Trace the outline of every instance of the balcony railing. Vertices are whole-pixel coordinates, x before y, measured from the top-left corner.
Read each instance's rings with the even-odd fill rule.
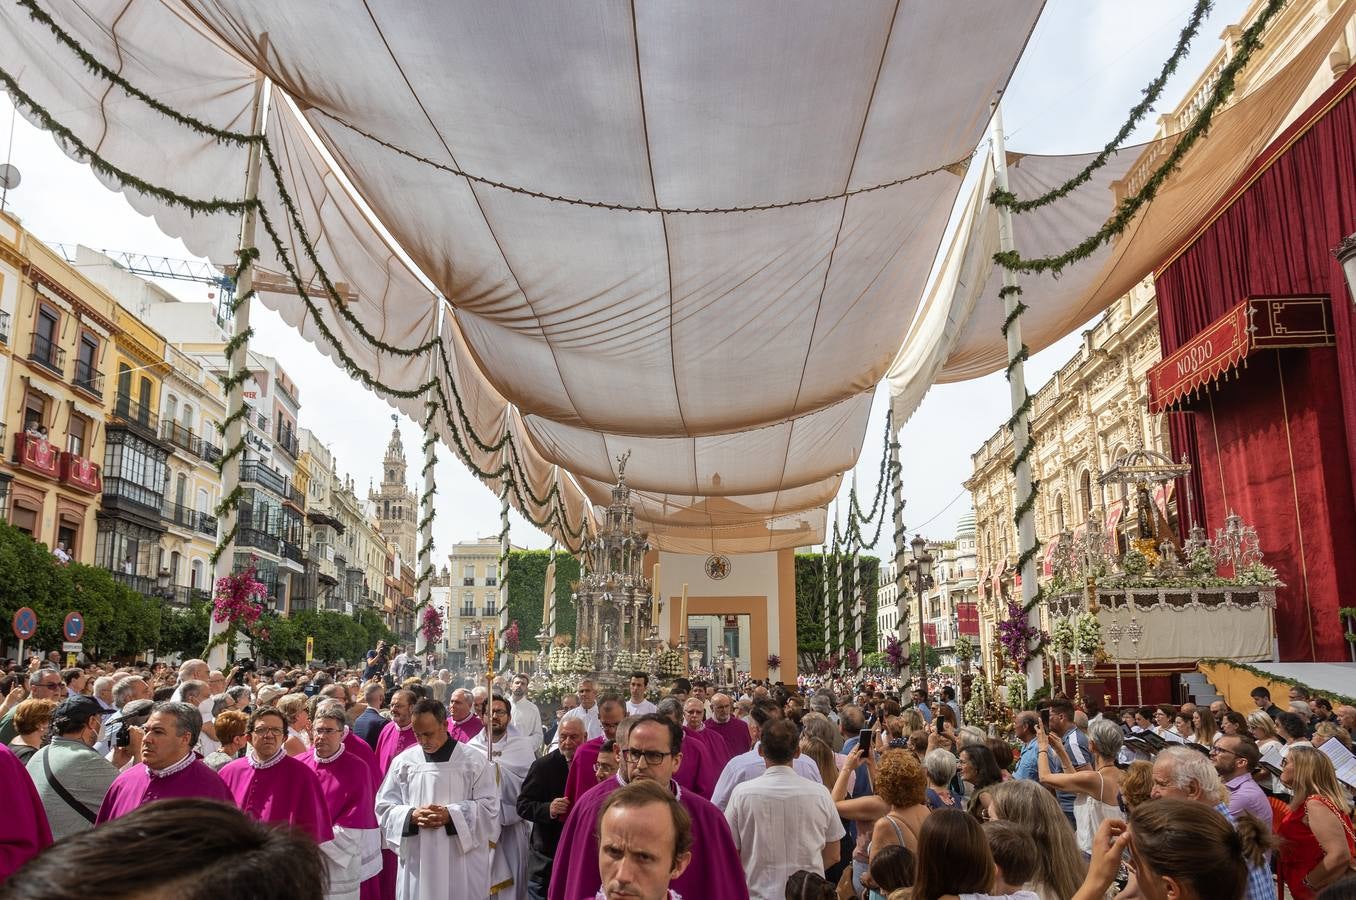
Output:
[[[276,556],[280,553],[282,541],[276,537],[258,529],[247,527],[240,527],[237,538],[237,544],[242,547],[253,547]]]
[[[497,576],[491,575],[486,577],[485,582],[485,586],[490,587],[497,586]]]
[[[286,495],[287,479],[282,475],[257,462],[241,462],[240,469],[240,482],[245,483],[255,483],[280,496]]]
[[[281,555],[285,558],[299,563],[303,561],[303,554],[300,546],[289,541],[284,541],[282,544],[282,551]]]
[[[279,431],[277,439],[278,446],[286,452],[294,459],[298,457],[299,453],[299,443],[294,431],[284,429]]]
[[[203,512],[196,512],[196,518],[195,529],[202,534],[215,538],[217,534],[217,518],[210,514]]]
[[[60,455],[59,470],[59,481],[64,484],[90,494],[98,494],[102,492],[101,466],[77,454],[63,451]]]
[[[157,516],[161,510],[164,496],[161,492],[129,480],[118,477],[104,477],[103,482],[103,495],[106,504],[109,500],[127,500],[145,508],[151,516]]]
[[[43,366],[59,375],[64,374],[65,356],[65,351],[49,339],[38,334],[34,334],[32,338],[32,346],[28,359]]]
[[[103,394],[104,375],[97,370],[90,362],[79,358],[76,362],[72,382],[75,387],[85,391],[95,397],[102,398]]]
[[[178,527],[188,530],[193,530],[197,523],[197,512],[192,508],[176,502],[166,499],[162,507],[162,514],[165,519]]]
[[[4,311],[0,311],[0,343],[8,343],[10,333],[11,313]]]
[[[470,587],[475,585],[475,578],[472,576],[468,576],[463,578],[463,586]]]
[[[114,415],[131,424],[136,424],[155,433],[155,418],[152,410],[147,406],[133,399],[125,393],[117,392],[114,407]]]
[[[170,419],[161,419],[160,430],[161,439],[167,441],[185,451],[196,456],[203,456],[203,440],[190,429]]]
[[[499,615],[499,612],[495,606],[487,606],[482,609],[481,614],[483,617],[495,616]]]
[[[46,437],[26,431],[15,435],[14,461],[18,466],[49,478],[55,479],[59,477],[59,453]]]
[[[285,494],[285,499],[290,502],[298,509],[304,509],[305,503],[305,495],[299,490],[292,483],[288,483]]]

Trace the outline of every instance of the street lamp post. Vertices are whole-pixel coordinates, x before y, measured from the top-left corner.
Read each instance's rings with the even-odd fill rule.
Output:
[[[926,541],[918,534],[911,543],[916,596],[918,600],[919,664],[921,688],[926,695],[928,688],[928,674],[926,654],[927,647],[924,641],[923,616],[924,608],[924,590],[931,579],[930,572],[933,559],[926,551]]]

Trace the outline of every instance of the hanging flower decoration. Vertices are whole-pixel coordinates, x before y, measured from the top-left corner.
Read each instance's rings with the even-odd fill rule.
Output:
[[[1012,709],[1019,709],[1024,707],[1027,701],[1027,680],[1024,674],[1018,673],[1012,673],[1007,678],[1005,682],[1007,706]]]
[[[213,619],[219,623],[226,623],[231,628],[254,623],[263,613],[267,595],[267,587],[257,580],[257,569],[252,561],[249,567],[238,573],[222,577],[217,580],[213,603]]]
[[[894,635],[890,635],[887,639],[885,653],[891,668],[896,671],[900,670],[906,665],[908,654],[908,648]]]
[[[520,645],[521,637],[519,624],[517,620],[513,620],[505,631],[503,638],[503,645],[507,652],[512,653],[516,653]]]
[[[425,606],[421,624],[421,632],[426,643],[430,645],[438,643],[444,635],[443,617],[435,606],[430,604]]]
[[[767,667],[770,671],[779,670],[781,665],[781,659],[779,655],[775,654],[770,654],[766,659]]]
[[[849,670],[854,671],[860,667],[860,654],[855,650],[849,650],[846,655],[846,665]]]
[[[831,670],[832,666],[829,659],[821,659],[817,661],[815,668],[818,674],[822,675],[826,674]]]
[[[958,661],[963,663],[969,661],[974,657],[975,649],[973,641],[967,635],[961,635],[955,640],[953,649]]]
[[[1015,601],[1008,601],[1008,618],[999,623],[998,628],[1000,642],[1007,656],[1019,670],[1023,669],[1030,656],[1031,643],[1041,637],[1040,630],[1030,625],[1020,604]]]

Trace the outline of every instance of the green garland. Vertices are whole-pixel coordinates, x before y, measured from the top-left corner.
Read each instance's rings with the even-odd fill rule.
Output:
[[[1024,258],[1015,250],[995,253],[994,261],[1008,271],[1060,273],[1067,266],[1085,259],[1102,246],[1123,233],[1141,209],[1155,197],[1169,176],[1177,170],[1185,156],[1208,132],[1213,119],[1235,90],[1238,76],[1261,45],[1261,34],[1273,18],[1286,4],[1287,0],[1269,0],[1254,22],[1243,32],[1235,55],[1222,67],[1208,100],[1197,113],[1189,127],[1177,135],[1174,147],[1137,192],[1121,201],[1114,213],[1097,232],[1063,253],[1046,257]]]
[[[1318,690],[1299,680],[1265,671],[1247,663],[1232,659],[1218,658],[1208,658],[1197,661],[1199,665],[1219,666],[1224,665],[1243,670],[1255,676],[1269,681],[1303,688],[1313,697],[1326,697],[1336,705],[1349,705],[1356,706],[1356,698],[1329,691]]]
[[[1169,79],[1176,71],[1201,25],[1213,6],[1213,0],[1197,0],[1190,19],[1180,33],[1176,47],[1159,74],[1144,90],[1144,97],[1131,111],[1126,121],[1114,137],[1093,160],[1078,173],[1063,184],[1031,200],[1020,200],[1011,191],[995,189],[990,196],[990,201],[994,206],[1005,207],[1017,214],[1039,208],[1061,199],[1089,180],[1092,174],[1105,166],[1113,153],[1121,147],[1143,118],[1159,99]]]
[[[513,481],[514,495],[528,520],[547,531],[554,529],[577,542],[585,530],[586,511],[577,526],[571,526],[564,514],[557,481],[544,496],[537,496],[526,479],[512,434],[506,431],[493,445],[479,437],[465,412],[440,335],[412,348],[397,347],[372,334],[341,298],[319,259],[285,183],[282,171],[265,136],[221,130],[171,108],[131,84],[84,49],[31,0],[18,0],[34,19],[47,26],[93,72],[177,123],[223,142],[244,146],[258,144],[275,181],[286,213],[334,308],[363,338],[379,350],[408,358],[437,347],[463,428],[481,449],[493,453],[507,444],[510,458],[496,470],[483,470],[472,461],[455,427],[450,429],[464,463],[483,480],[499,478],[518,470],[519,478]],[[116,167],[98,155],[18,87],[17,80],[1,69],[0,75],[18,105],[22,105],[80,157],[98,171],[123,185],[196,213],[220,213],[241,214],[251,209],[258,215],[294,287],[347,372],[369,388],[389,396],[408,398],[433,390],[447,413],[450,404],[437,379],[413,389],[395,389],[378,381],[354,361],[328,327],[287,254],[285,244],[263,205],[257,200],[232,201],[219,198],[201,201],[148,183]],[[522,487],[535,506],[552,508],[549,515],[539,518],[530,512]],[[231,350],[249,338],[250,330],[232,339]],[[257,259],[257,247],[242,251],[242,269],[246,264],[245,254]],[[237,298],[233,311],[254,295],[253,290]],[[232,456],[242,451],[243,446],[226,451]]]

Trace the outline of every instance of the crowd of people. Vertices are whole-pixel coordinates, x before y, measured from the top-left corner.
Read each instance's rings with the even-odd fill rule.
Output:
[[[1000,723],[966,723],[953,686],[929,693],[871,681],[787,686],[747,681],[727,692],[682,677],[660,686],[638,671],[613,693],[589,677],[543,711],[525,674],[464,679],[425,669],[397,647],[379,648],[362,667],[259,668],[249,660],[223,673],[194,658],[179,665],[71,667],[37,659],[6,676],[0,710],[0,898],[159,897],[533,898],[537,900],[733,900],[779,898],[1090,900],[1114,896],[1197,900],[1356,898],[1356,840],[1351,829],[1355,709],[1295,693],[1283,710],[1259,687],[1250,710],[1163,705],[1110,712],[1057,695]]]

